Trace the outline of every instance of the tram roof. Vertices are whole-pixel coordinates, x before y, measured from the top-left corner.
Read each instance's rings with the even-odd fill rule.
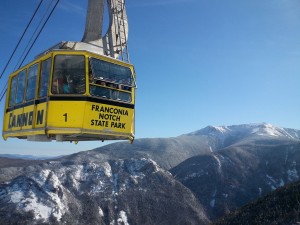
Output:
[[[35,60],[49,53],[54,52],[60,52],[58,51],[67,52],[85,52],[85,53],[106,58],[109,60],[117,61],[128,65],[133,65],[129,62],[123,61],[109,56],[100,54],[96,51],[95,52],[95,48],[83,49],[73,49],[69,47],[73,42],[75,44],[79,42],[76,42],[63,41],[54,45],[48,49],[39,54],[34,58]]]

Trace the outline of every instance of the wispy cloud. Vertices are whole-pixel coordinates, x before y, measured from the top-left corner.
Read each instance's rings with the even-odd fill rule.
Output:
[[[62,10],[66,11],[73,14],[78,14],[84,16],[85,16],[86,12],[87,9],[82,7],[82,6],[79,5],[70,1],[64,1],[61,5],[60,3],[58,7]]]
[[[164,6],[168,5],[181,4],[191,2],[195,2],[195,0],[159,0],[155,1],[153,0],[149,0],[147,1],[135,3],[128,5],[130,7],[151,7]]]

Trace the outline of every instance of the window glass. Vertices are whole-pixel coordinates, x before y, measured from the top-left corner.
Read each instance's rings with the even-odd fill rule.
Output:
[[[98,59],[92,58],[90,60],[91,68],[93,75],[93,79],[98,80],[102,80],[113,83],[120,84],[133,87],[133,83],[132,74],[130,68],[115,64],[103,61]]]
[[[47,95],[48,91],[49,81],[51,69],[51,58],[48,59],[42,62],[41,67],[41,76],[39,86],[39,97],[43,97]]]
[[[15,102],[15,96],[17,85],[17,79],[18,77],[16,76],[12,78],[11,86],[10,89],[9,102],[9,106],[13,106]]]
[[[23,102],[24,96],[25,83],[26,77],[26,70],[24,70],[22,71],[18,74],[17,90],[16,93],[16,98],[15,103],[18,104]]]
[[[86,78],[85,71],[85,57],[77,55],[56,55],[54,63],[54,69],[52,83],[52,90],[51,90],[53,94],[81,94],[85,93],[85,82]]]
[[[32,66],[28,69],[28,76],[26,92],[26,100],[30,100],[34,98],[35,97],[36,87],[36,83],[38,72],[38,64],[36,64]]]
[[[107,99],[120,101],[127,102],[131,102],[131,93],[110,88],[105,87],[105,84],[104,86],[96,85],[90,85],[90,94],[93,96],[95,96]]]

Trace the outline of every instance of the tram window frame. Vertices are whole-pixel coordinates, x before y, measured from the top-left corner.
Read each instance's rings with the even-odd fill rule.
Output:
[[[132,93],[127,91],[120,90],[113,88],[100,84],[95,84],[91,83],[90,86],[90,93],[93,97],[94,96],[106,99],[124,102],[131,103],[132,101]]]
[[[114,63],[106,61],[92,57],[90,57],[89,60],[91,69],[95,80],[103,80],[114,84],[123,85],[131,88],[135,86],[134,84],[134,80],[133,73],[129,67],[124,66]],[[123,73],[117,73],[123,70],[127,72],[127,74]]]
[[[40,78],[39,83],[39,95],[38,93],[39,98],[44,97],[48,95],[49,85],[51,71],[52,65],[52,58],[49,58],[41,62]]]
[[[25,100],[28,101],[34,99],[36,95],[37,81],[37,79],[39,71],[39,63],[36,63],[29,67],[27,71],[27,82],[26,89]]]
[[[10,107],[15,105],[15,99],[17,87],[18,75],[17,75],[11,78],[11,80],[10,90],[9,97],[8,106]]]
[[[17,88],[15,98],[15,104],[19,104],[23,103],[24,99],[25,90],[26,80],[27,70],[25,69],[23,70],[18,73],[18,77]],[[22,79],[20,83],[20,81],[21,77],[23,80]]]
[[[51,93],[60,95],[61,94],[73,95],[74,94],[86,94],[86,60],[84,55],[60,54],[57,55],[55,55],[54,60],[52,79],[51,86]]]
[[[99,77],[101,76],[95,78],[95,68],[92,63],[92,60],[89,60],[89,80],[90,84],[89,91],[92,96],[100,97],[100,98],[123,102],[131,103],[132,101],[132,84],[130,85],[119,82],[120,83],[110,80],[112,79],[105,79],[104,74],[110,74],[108,75],[114,74],[116,73],[112,73],[113,69],[109,68],[111,64],[118,65],[113,63],[100,60],[105,63],[101,65],[101,69],[106,68],[107,71],[103,71],[102,75],[104,76],[104,77]],[[133,80],[133,77],[132,72],[129,68],[124,66],[120,66],[121,69],[128,69],[130,72],[130,79]],[[89,58],[92,59],[98,60],[100,59],[93,58]],[[119,76],[123,76],[120,73]]]

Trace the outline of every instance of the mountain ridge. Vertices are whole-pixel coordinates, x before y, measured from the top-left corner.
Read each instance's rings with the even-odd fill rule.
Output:
[[[21,217],[23,224],[150,224],[165,224],[170,222],[174,224],[182,224],[182,218],[187,218],[188,224],[208,224],[209,222],[202,207],[189,189],[174,179],[170,173],[160,168],[153,160],[144,158],[121,160],[108,159],[104,156],[99,155],[102,161],[97,162],[94,157],[88,155],[81,161],[71,161],[67,159],[61,159],[57,161],[51,161],[27,167],[9,180],[0,180],[0,224],[17,224]],[[6,170],[0,169],[1,174],[6,174]]]
[[[67,222],[74,224],[88,223],[93,224],[201,224],[206,225],[215,220],[291,182],[299,180],[300,170],[300,147],[299,130],[284,128],[278,128],[269,124],[244,125],[222,127],[209,126],[194,132],[170,138],[153,138],[137,139],[131,146],[126,142],[120,142],[108,145],[88,151],[81,152],[55,159],[39,161],[24,167],[16,165],[0,167],[0,217],[4,222],[18,218],[27,221],[34,220],[36,224],[59,224]]]
[[[186,134],[187,135],[210,135],[214,136],[218,134],[229,135],[240,133],[244,133],[244,136],[250,135],[254,135],[275,136],[280,137],[278,136],[294,139],[299,139],[300,137],[300,130],[289,128],[284,128],[278,127],[268,123],[254,123],[250,124],[245,124],[226,126],[214,126],[210,125],[202,129]]]

